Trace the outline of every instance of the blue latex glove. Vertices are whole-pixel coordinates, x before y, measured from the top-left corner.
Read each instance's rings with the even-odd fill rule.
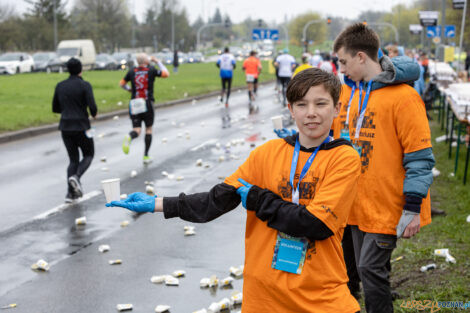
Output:
[[[283,128],[281,129],[274,129],[274,131],[279,138],[283,138],[294,135],[297,133],[296,130],[292,129]]]
[[[122,207],[138,213],[151,212],[152,214],[155,210],[155,200],[156,196],[150,196],[144,193],[140,192],[136,192],[129,195],[125,200],[117,201],[111,201],[110,203],[106,203],[106,207]]]
[[[246,209],[246,205],[247,197],[248,194],[250,189],[253,185],[247,182],[240,178],[238,178],[238,181],[242,183],[244,185],[237,189],[236,193],[240,195],[242,202],[243,207]]]

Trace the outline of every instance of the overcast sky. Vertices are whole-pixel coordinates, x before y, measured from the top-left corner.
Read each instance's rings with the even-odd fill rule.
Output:
[[[265,0],[261,1],[257,0],[177,0],[182,6],[186,7],[189,16],[190,22],[193,22],[200,16],[206,19],[214,14],[216,7],[219,7],[223,14],[228,14],[231,18],[233,22],[238,23],[249,17],[256,19],[260,18],[270,22],[274,21],[279,23],[283,21],[285,17],[290,18],[309,11],[315,11],[320,13],[324,16],[339,16],[352,19],[357,17],[362,11],[369,10],[377,10],[390,11],[392,6],[400,3],[407,4],[413,3],[413,0]],[[137,15],[140,21],[144,12],[154,0],[127,0],[131,11],[135,9]],[[0,0],[0,3],[8,3],[15,7],[16,13],[23,13],[30,5],[23,0]],[[76,0],[66,0],[68,4],[66,9],[70,10]]]

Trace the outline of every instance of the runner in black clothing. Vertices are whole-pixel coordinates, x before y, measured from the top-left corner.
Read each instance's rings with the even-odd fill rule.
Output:
[[[155,77],[160,77],[164,78],[169,77],[169,73],[166,67],[158,60],[151,55],[150,59],[157,64],[160,69],[157,69],[153,66],[149,66],[149,58],[145,52],[137,55],[138,66],[130,69],[124,78],[120,81],[120,86],[132,94],[129,106],[129,112],[132,123],[133,130],[125,138],[122,147],[124,153],[128,154],[131,141],[140,135],[142,122],[144,122],[146,127],[145,144],[145,151],[143,160],[144,164],[150,163],[151,159],[148,154],[152,139],[152,128],[154,120],[154,110],[153,106],[154,100],[153,92]],[[126,84],[131,81],[131,88]]]
[[[72,58],[67,63],[67,67],[70,74],[69,78],[57,84],[53,98],[52,109],[53,113],[60,113],[61,117],[59,125],[64,143],[67,150],[70,161],[67,171],[68,190],[65,201],[69,202],[82,196],[83,192],[80,180],[81,177],[91,164],[94,154],[93,132],[91,131],[87,108],[89,108],[91,115],[96,119],[97,110],[91,85],[81,78],[82,64],[78,59]],[[82,152],[83,158],[79,161],[79,148]]]

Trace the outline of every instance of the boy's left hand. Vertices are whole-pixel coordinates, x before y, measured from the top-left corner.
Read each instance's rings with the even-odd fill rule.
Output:
[[[140,192],[136,192],[129,195],[125,200],[117,201],[111,201],[110,203],[106,203],[106,207],[122,207],[135,212],[141,213],[148,212],[152,213],[155,212],[155,200],[156,196],[150,196],[144,193]]]
[[[247,209],[246,204],[248,194],[250,189],[253,185],[247,182],[240,178],[237,180],[243,184],[243,186],[239,187],[236,192],[240,195],[243,207],[246,209]]]

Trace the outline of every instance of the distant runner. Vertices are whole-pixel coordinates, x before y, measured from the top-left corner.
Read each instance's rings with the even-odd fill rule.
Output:
[[[155,77],[165,78],[169,77],[169,73],[167,69],[159,60],[151,55],[150,59],[157,64],[160,69],[156,69],[154,66],[150,66],[149,58],[145,53],[139,53],[137,57],[138,66],[130,69],[124,78],[120,82],[120,86],[132,94],[129,106],[129,112],[132,123],[133,129],[129,134],[125,136],[122,146],[122,151],[128,155],[131,141],[140,135],[142,122],[145,122],[145,150],[143,160],[144,164],[150,163],[151,159],[148,154],[152,139],[152,128],[154,121],[154,97],[153,92]],[[131,81],[131,88],[126,84]]]
[[[218,59],[216,64],[220,69],[220,75],[222,84],[222,88],[220,98],[220,102],[223,103],[224,95],[226,93],[225,107],[228,107],[228,102],[231,90],[231,86],[233,74],[233,71],[236,67],[236,62],[234,56],[229,52],[229,48],[225,46],[224,52]]]
[[[257,88],[259,74],[261,73],[262,67],[260,60],[256,56],[256,51],[251,51],[250,56],[244,61],[243,66],[243,70],[245,71],[247,86],[248,84],[249,107],[249,112],[252,113],[256,108],[252,105],[252,101],[255,100],[254,89]]]
[[[293,71],[296,66],[296,62],[294,57],[289,54],[287,48],[283,50],[283,54],[277,57],[275,62],[275,66],[279,68],[279,75],[282,87],[283,105],[285,107],[287,103],[286,94],[287,86],[292,78]]]

